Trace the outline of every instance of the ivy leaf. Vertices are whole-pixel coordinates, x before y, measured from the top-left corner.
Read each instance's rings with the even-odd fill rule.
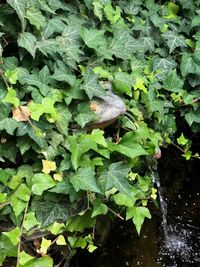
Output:
[[[172,53],[173,52],[175,48],[180,47],[186,47],[185,40],[184,36],[181,35],[176,33],[177,32],[171,31],[170,30],[165,33],[161,35],[167,40],[167,44],[170,50],[169,53]]]
[[[179,92],[183,89],[184,82],[179,77],[176,72],[176,70],[171,70],[168,74],[166,78],[163,83],[164,88],[169,91],[178,93]]]
[[[39,31],[41,27],[42,28],[46,25],[46,21],[45,17],[44,17],[39,9],[34,7],[29,8],[26,12],[26,17],[32,25],[34,25]]]
[[[64,81],[68,83],[69,85],[73,86],[75,84],[76,80],[76,76],[71,74],[68,74],[66,70],[61,70],[63,69],[56,68],[55,72],[54,73],[51,77],[51,78],[56,80],[59,81]]]
[[[54,32],[59,32],[57,33],[63,32],[63,30],[65,27],[66,26],[64,22],[60,19],[56,17],[53,18],[49,20],[47,25],[44,31],[44,33],[43,33],[45,38],[49,38]]]
[[[192,56],[192,55],[184,53],[182,57],[181,63],[180,65],[180,69],[183,76],[185,77],[189,74],[191,73],[194,74],[200,74],[200,64],[197,64]]]
[[[185,137],[183,133],[180,134],[182,135],[178,138],[177,139],[178,144],[184,146],[188,143],[188,139],[186,138]]]
[[[5,130],[8,134],[12,135],[14,134],[14,130],[16,129],[18,125],[17,121],[11,118],[6,118],[0,121],[0,130]]]
[[[84,83],[81,85],[80,89],[85,91],[89,98],[90,99],[91,99],[95,96],[99,97],[107,95],[106,94],[106,93],[102,87],[100,85],[98,81],[98,76],[94,74],[92,70],[88,69],[87,70],[84,76]]]
[[[55,171],[57,167],[56,168],[56,163],[51,161],[46,160],[42,160],[43,167],[42,172],[46,173],[44,174],[48,174],[52,171]]]
[[[96,221],[95,218],[91,218],[91,213],[90,211],[86,211],[82,216],[79,216],[79,215],[68,219],[66,225],[67,231],[73,232],[78,231],[82,231],[87,228],[92,228],[95,224]]]
[[[67,220],[69,216],[69,212],[67,206],[62,204],[49,201],[50,202],[41,202],[34,206],[34,212],[35,210],[37,220],[42,223],[43,228],[44,227],[53,223],[56,221],[65,221]]]
[[[6,70],[5,75],[7,79],[8,77],[9,82],[12,84],[16,84],[17,80],[18,80],[19,70],[17,67],[16,69],[12,70]]]
[[[130,188],[130,186],[126,177],[127,176],[130,169],[129,167],[121,162],[116,162],[118,163],[113,163],[109,166],[108,170],[104,170],[100,176],[99,179],[99,183],[104,186],[103,187],[105,190],[106,191],[114,187],[119,190],[120,193],[125,194],[131,197],[132,199]]]
[[[94,170],[93,170],[89,167],[85,167],[83,168],[79,168],[77,172],[70,178],[70,182],[71,182],[73,186],[76,191],[83,190],[87,190],[98,193],[101,193],[101,191],[98,186],[96,181],[95,174]]]
[[[25,16],[26,2],[26,0],[19,0],[21,1],[15,0],[7,0],[7,2],[16,12],[21,22],[22,27],[22,31],[24,31],[25,25],[25,18],[24,20]]]
[[[10,103],[14,105],[14,107],[18,107],[20,103],[20,101],[16,96],[16,91],[12,88],[8,88],[8,92],[6,96],[2,101],[2,102],[6,102]]]
[[[154,72],[156,70],[167,70],[167,71],[176,67],[176,62],[171,58],[156,58],[153,63],[153,68]]]
[[[34,59],[35,55],[36,49],[36,44],[37,40],[35,36],[32,34],[28,32],[23,32],[25,33],[20,33],[19,37],[18,38],[18,45],[23,48],[24,48],[31,54]]]
[[[105,4],[104,10],[106,17],[111,23],[111,24],[115,24],[121,17],[121,11],[120,7],[116,6],[116,9],[113,8],[112,5],[108,4],[106,6]]]
[[[56,183],[52,178],[50,175],[46,174],[38,173],[33,176],[32,181],[33,185],[32,186],[32,190],[33,194],[38,195],[42,195],[43,191],[44,191],[51,188],[56,185]]]
[[[70,120],[72,116],[72,115],[66,105],[61,104],[56,107],[56,119],[55,123],[56,127],[60,133],[66,136],[68,135],[68,127]]]
[[[20,232],[20,228],[19,227],[15,227],[15,228],[7,232],[3,232],[4,235],[7,236],[13,245],[17,245],[19,241]]]
[[[105,46],[106,40],[104,36],[105,31],[104,30],[90,29],[89,29],[82,27],[80,31],[80,35],[84,42],[89,48],[93,48],[96,49],[100,46]]]
[[[46,256],[43,256],[35,260],[33,261],[35,262],[30,261],[30,263],[26,263],[26,267],[45,267],[43,266],[53,267],[53,262],[52,258],[48,257],[50,256],[44,255]]]
[[[126,213],[126,220],[132,218],[134,224],[135,224],[138,234],[140,234],[140,231],[145,218],[145,217],[150,219],[151,217],[151,215],[148,208],[144,207],[128,207]]]
[[[123,29],[117,29],[113,31],[114,38],[111,42],[109,47],[109,51],[113,54],[118,58],[125,59],[129,59],[133,53],[137,50],[137,42],[130,34],[127,30]]]
[[[98,148],[96,144],[92,139],[87,136],[81,135],[83,136],[70,136],[68,137],[68,141],[70,145],[70,148],[72,165],[73,166],[75,170],[81,165],[81,156],[85,153],[91,149],[97,151],[98,151]]]
[[[99,215],[100,215],[104,214],[103,215],[107,214],[108,210],[108,207],[103,203],[99,200],[98,199],[96,200],[95,201],[93,205],[93,209],[92,213],[91,218],[95,217]]]
[[[108,147],[110,151],[116,151],[132,159],[139,156],[143,155],[147,155],[149,154],[135,139],[135,138],[134,134],[130,133],[128,133],[124,135],[124,136],[119,143],[120,144],[110,143],[109,142]]]
[[[75,120],[83,129],[87,123],[97,120],[99,118],[97,114],[91,110],[88,103],[82,103],[78,105],[78,114],[75,118]]]
[[[20,265],[24,265],[29,263],[28,262],[34,259],[34,257],[28,254],[24,251],[22,251],[21,253],[20,251],[19,257],[19,261]]]

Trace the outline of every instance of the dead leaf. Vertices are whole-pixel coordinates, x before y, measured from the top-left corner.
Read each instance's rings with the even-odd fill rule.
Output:
[[[52,171],[55,171],[57,167],[56,168],[56,163],[51,161],[46,160],[42,160],[43,167],[42,172],[46,173],[44,174],[48,174]]]
[[[12,111],[13,115],[13,119],[15,119],[17,121],[28,121],[30,116],[30,112],[27,106],[19,106],[15,108],[14,107]]]

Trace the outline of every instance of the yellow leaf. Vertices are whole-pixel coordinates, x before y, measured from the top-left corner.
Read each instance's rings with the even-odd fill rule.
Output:
[[[65,239],[63,235],[59,235],[56,241],[56,244],[59,245],[66,245],[66,243]]]
[[[53,175],[54,180],[58,181],[62,181],[63,179],[63,174],[61,173],[57,173]]]
[[[56,169],[56,163],[51,161],[46,160],[42,160],[43,166],[42,172],[46,173],[44,174],[48,174],[52,171],[55,171]]]
[[[155,200],[157,198],[157,194],[155,193],[157,193],[157,189],[156,188],[152,188],[151,198]]]
[[[41,245],[40,250],[39,249],[40,254],[45,255],[47,254],[47,251],[51,244],[51,240],[48,240],[43,237],[42,236],[42,241]]]
[[[145,93],[147,93],[147,90],[145,86],[144,85],[144,79],[142,78],[136,78],[136,82],[133,86],[135,91],[136,90],[138,89],[144,92]]]

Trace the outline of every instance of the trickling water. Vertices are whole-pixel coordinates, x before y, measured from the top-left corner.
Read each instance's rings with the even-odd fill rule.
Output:
[[[155,177],[155,182],[157,186],[159,200],[161,213],[162,217],[162,222],[161,222],[164,234],[164,237],[166,241],[168,238],[168,232],[167,215],[167,203],[164,197],[163,191],[161,186],[160,179],[156,168],[154,175]]]
[[[161,224],[163,229],[164,235],[164,239],[158,257],[158,261],[161,262],[163,267],[174,267],[179,266],[180,262],[183,263],[200,263],[200,253],[196,253],[198,246],[197,244],[193,244],[193,247],[191,241],[195,235],[195,233],[192,228],[196,228],[189,224],[185,225],[180,223],[176,225],[168,224],[167,215],[167,203],[163,193],[163,191],[160,180],[157,170],[154,165],[154,171],[155,181],[157,186],[160,208],[161,213],[162,217],[162,221]],[[166,262],[171,262],[166,265],[163,261]],[[178,217],[179,221],[182,217]],[[180,199],[180,195],[177,197]],[[190,228],[186,229],[186,226]],[[165,259],[168,258],[168,260]],[[195,246],[195,251],[194,249]]]

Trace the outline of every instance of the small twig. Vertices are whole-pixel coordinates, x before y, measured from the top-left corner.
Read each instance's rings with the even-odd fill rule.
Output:
[[[115,215],[122,220],[125,220],[122,216],[114,211],[110,208],[108,208],[110,212],[111,212]]]
[[[0,208],[2,208],[10,204],[10,202],[4,202],[6,203],[2,203],[0,204]]]
[[[17,257],[17,262],[16,267],[19,267],[20,254],[21,248],[21,241],[23,233],[23,228],[26,216],[28,209],[30,199],[30,195],[29,197],[29,201],[28,199],[25,209],[23,218],[20,230],[19,243],[18,242]]]
[[[193,99],[193,103],[195,103],[200,101],[200,97],[197,97],[199,98]]]
[[[172,142],[170,143],[183,153],[184,153],[185,155],[186,151],[174,143]],[[200,159],[200,157],[193,155],[190,156],[193,158]]]
[[[3,74],[3,72],[0,68],[0,74],[7,88],[9,88],[9,84],[8,84],[6,79]]]

